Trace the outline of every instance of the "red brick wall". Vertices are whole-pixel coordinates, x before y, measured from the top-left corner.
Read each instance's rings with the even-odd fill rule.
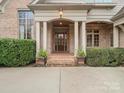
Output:
[[[18,38],[19,36],[19,32],[18,17],[18,9],[23,8],[28,8],[27,5],[29,4],[30,0],[9,0],[9,1],[6,7],[5,6],[5,10],[4,13],[0,14],[0,38]]]

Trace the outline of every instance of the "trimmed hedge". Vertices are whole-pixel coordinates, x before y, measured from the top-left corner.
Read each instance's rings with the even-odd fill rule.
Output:
[[[124,63],[124,49],[122,48],[117,48],[103,49],[94,48],[92,49],[87,49],[87,60],[86,64],[90,66],[117,66],[123,63]]]
[[[12,67],[23,66],[30,63],[34,61],[36,56],[36,42],[32,40],[24,40],[8,39],[0,39],[0,65],[9,66],[7,67]]]

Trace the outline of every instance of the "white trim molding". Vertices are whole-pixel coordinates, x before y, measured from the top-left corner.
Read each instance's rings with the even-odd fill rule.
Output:
[[[11,0],[2,0],[2,2],[0,4],[0,13],[4,13],[5,9],[5,8],[7,5]]]

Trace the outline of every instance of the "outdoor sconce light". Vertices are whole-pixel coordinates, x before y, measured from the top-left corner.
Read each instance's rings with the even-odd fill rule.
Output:
[[[63,16],[63,10],[64,9],[60,8],[59,13],[60,18],[64,17]]]

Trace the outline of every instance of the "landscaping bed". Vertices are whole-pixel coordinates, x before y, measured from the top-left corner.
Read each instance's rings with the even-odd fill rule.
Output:
[[[118,66],[124,63],[124,48],[111,48],[105,49],[107,48],[103,49],[97,48],[93,48],[91,49],[87,49],[87,60],[86,64],[90,66],[108,66],[111,67],[109,66],[115,67],[113,66]]]
[[[28,63],[34,62],[34,61],[36,58],[36,42],[33,40],[25,40],[9,39],[0,39],[0,65],[9,67],[13,67],[24,66],[27,64],[30,64]]]

